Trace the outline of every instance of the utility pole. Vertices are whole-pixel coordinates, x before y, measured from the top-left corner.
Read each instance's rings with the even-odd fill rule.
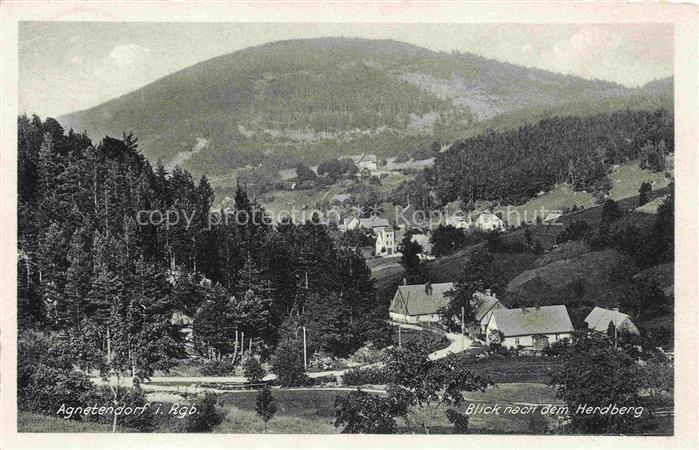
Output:
[[[304,370],[307,370],[307,357],[306,338],[306,327],[304,326],[302,327],[303,331],[303,338],[304,354],[303,352],[304,360]]]
[[[401,325],[399,322],[398,327],[398,328],[399,348],[402,344],[401,343]]]
[[[464,350],[465,344],[465,308],[463,305],[461,309],[462,310],[461,319],[461,324],[462,344],[462,351]]]
[[[614,316],[613,316],[614,336],[615,349],[618,349],[617,332],[617,316],[618,308],[613,308]]]

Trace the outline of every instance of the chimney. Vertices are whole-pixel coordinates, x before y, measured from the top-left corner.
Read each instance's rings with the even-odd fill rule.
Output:
[[[407,284],[407,280],[404,276],[403,281],[403,286],[406,286]]]
[[[521,309],[522,309],[522,313],[525,314],[527,313],[527,310],[525,306],[522,306]]]
[[[485,291],[485,295],[487,296],[491,296],[491,289],[486,289]]]
[[[540,310],[540,306],[538,305],[539,304],[535,305],[536,310],[539,311]]]
[[[432,286],[430,282],[427,282],[425,285],[425,293],[429,296],[433,295],[432,294]]]
[[[494,298],[496,298],[496,294],[494,291],[492,294],[493,299]]]

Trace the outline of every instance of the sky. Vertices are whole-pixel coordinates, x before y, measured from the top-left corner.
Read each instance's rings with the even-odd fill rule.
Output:
[[[278,40],[335,36],[399,40],[437,51],[471,52],[492,59],[568,74],[611,81],[633,88],[673,74],[673,26],[658,24],[583,24],[567,25],[511,24],[391,24],[283,23],[215,23],[55,22],[21,22],[19,30],[19,107],[21,113],[55,116],[92,107],[143,86],[173,72],[205,60],[244,48]]]

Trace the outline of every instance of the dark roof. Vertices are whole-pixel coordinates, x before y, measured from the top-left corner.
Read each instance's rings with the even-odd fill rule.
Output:
[[[417,285],[399,286],[395,294],[389,309],[390,312],[406,315],[424,315],[436,313],[439,309],[448,305],[449,299],[444,296],[446,292],[453,290],[453,283],[437,283],[431,285],[432,289],[431,295],[426,294],[425,284]]]
[[[496,297],[484,294],[484,293],[477,292],[473,295],[476,308],[475,317],[476,321],[479,322],[491,311],[499,301]]]
[[[490,321],[495,320],[498,330],[502,331],[505,336],[517,336],[543,334],[562,333],[573,332],[573,327],[566,309],[565,305],[554,305],[547,306],[511,309],[498,309],[494,310]]]

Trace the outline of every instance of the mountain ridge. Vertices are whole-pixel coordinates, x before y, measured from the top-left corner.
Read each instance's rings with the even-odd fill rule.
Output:
[[[87,131],[93,138],[134,130],[148,158],[180,162],[195,173],[223,173],[245,165],[256,165],[268,159],[281,166],[369,150],[383,157],[392,156],[435,140],[446,142],[457,138],[484,121],[529,108],[548,108],[576,102],[631,98],[635,96],[667,97],[668,83],[657,83],[634,89],[610,82],[554,73],[484,58],[471,53],[438,52],[400,41],[336,37],[272,42],[215,57],[172,73],[136,90],[94,107],[59,117],[58,121],[68,128]]]

